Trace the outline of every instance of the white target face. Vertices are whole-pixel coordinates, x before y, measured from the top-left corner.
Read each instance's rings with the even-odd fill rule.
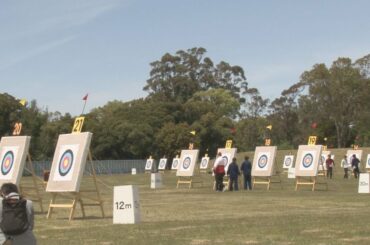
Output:
[[[304,170],[310,171],[314,169],[314,160],[316,156],[316,152],[314,151],[303,151],[302,154],[302,156],[300,160],[300,170],[306,171]]]
[[[152,169],[153,159],[147,159],[145,167],[145,170],[151,170]]]
[[[290,155],[286,156],[284,158],[283,168],[288,168],[293,167],[294,156]]]
[[[367,155],[366,168],[370,168],[370,154]]]
[[[230,153],[226,152],[222,154],[222,158],[224,162],[225,170],[226,172],[229,166],[232,161],[232,158]]]
[[[190,168],[192,161],[192,155],[188,154],[189,155],[185,155],[181,163],[180,168],[183,171],[189,171],[190,169]]]
[[[207,169],[209,161],[209,157],[203,157],[200,164],[200,169]]]
[[[1,151],[0,158],[1,164],[0,179],[3,180],[8,180],[12,179],[15,167],[14,166],[18,153],[18,146],[13,146],[11,147],[3,147]]]
[[[171,169],[178,169],[180,159],[178,158],[174,158],[172,164]]]
[[[55,169],[53,181],[71,181],[72,179],[76,163],[76,157],[78,153],[79,149],[79,145],[78,144],[75,144],[71,145],[62,145],[60,148],[59,155],[57,163],[57,167]]]
[[[167,159],[162,159],[164,158],[160,159],[160,160],[159,164],[158,169],[163,170],[165,169],[167,161]]]
[[[260,152],[258,153],[256,169],[258,171],[266,170],[268,169],[268,165],[270,158],[270,152]]]

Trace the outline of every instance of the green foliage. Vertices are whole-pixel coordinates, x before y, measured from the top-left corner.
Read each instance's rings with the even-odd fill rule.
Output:
[[[205,48],[193,48],[185,51],[180,50],[173,54],[165,54],[159,60],[152,62],[149,77],[143,89],[150,94],[145,98],[134,100],[128,102],[112,101],[102,107],[96,108],[86,115],[83,131],[89,131],[94,133],[91,149],[96,159],[121,159],[146,158],[151,155],[157,158],[164,156],[170,159],[187,147],[191,141],[200,152],[200,157],[207,153],[211,156],[215,156],[217,148],[225,146],[225,141],[231,139],[239,151],[252,150],[257,146],[263,145],[265,137],[271,137],[273,145],[277,145],[281,150],[307,143],[308,135],[318,135],[318,144],[326,144],[330,147],[350,146],[355,143],[364,146],[370,146],[370,132],[368,123],[370,119],[370,54],[354,62],[347,58],[338,58],[329,68],[324,64],[316,64],[310,70],[303,72],[300,80],[282,93],[281,97],[275,99],[270,103],[268,99],[264,99],[256,88],[249,88],[242,68],[223,61],[216,64],[207,56]],[[32,136],[30,152],[35,160],[47,160],[52,158],[59,134],[70,133],[74,119],[69,113],[62,115],[58,112],[42,111],[37,105],[35,100],[22,107],[18,100],[9,94],[0,94],[0,136],[11,135],[15,121],[23,123],[22,135]],[[272,130],[267,130],[266,126],[272,124]],[[318,125],[314,128],[310,126],[314,123]],[[189,134],[194,130],[196,135]]]

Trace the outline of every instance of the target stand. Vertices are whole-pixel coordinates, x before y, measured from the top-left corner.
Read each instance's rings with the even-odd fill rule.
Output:
[[[200,184],[201,187],[203,184],[202,180],[194,178],[194,176],[178,176],[177,184],[176,188],[178,189],[180,185],[188,185],[189,190],[190,189],[192,188],[194,184]]]
[[[253,190],[255,187],[255,185],[266,185],[267,190],[270,190],[270,186],[273,184],[280,184],[281,189],[283,189],[281,180],[280,175],[275,175],[271,176],[253,176],[252,187]],[[274,178],[272,177],[278,177],[278,179]]]
[[[89,190],[81,190],[77,192],[51,192],[52,198],[50,202],[48,211],[47,215],[47,219],[51,218],[54,209],[59,208],[66,209],[70,209],[69,216],[69,222],[74,218],[75,211],[78,202],[81,208],[83,218],[86,218],[85,209],[86,206],[99,206],[102,214],[102,218],[105,218],[105,215],[103,205],[103,201],[98,187],[95,169],[92,159],[91,153],[89,150],[87,164],[89,164],[90,172],[94,188]],[[72,195],[72,203],[57,203],[56,200],[58,196],[62,196],[64,200],[65,199],[71,198]],[[85,203],[82,199],[87,199],[91,202]],[[95,193],[95,197],[92,196],[91,193]]]
[[[43,186],[43,180],[36,176],[35,172],[34,171],[33,165],[30,154],[27,155],[27,160],[25,165],[24,170],[30,174],[31,174],[33,186],[26,183],[22,183],[22,180],[21,182],[19,188],[20,186],[20,191],[22,196],[26,197],[34,202],[40,203],[39,204],[41,213],[43,213],[44,212],[42,200],[39,189],[38,181],[42,181],[41,182]]]
[[[317,185],[324,185],[326,186],[326,190],[328,190],[328,186],[326,181],[320,182],[318,181],[318,177],[316,176],[296,176],[296,184],[295,191],[297,191],[299,186],[312,186],[311,190],[314,191],[315,191],[316,184]]]

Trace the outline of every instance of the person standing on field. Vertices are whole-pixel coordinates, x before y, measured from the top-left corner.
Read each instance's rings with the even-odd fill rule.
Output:
[[[227,172],[227,173],[229,176],[229,190],[232,191],[234,190],[237,191],[239,190],[238,185],[238,177],[240,174],[239,168],[236,161],[236,160],[235,156],[232,160],[232,162],[229,166]]]
[[[327,178],[331,177],[329,178],[332,179],[333,171],[334,164],[334,160],[332,158],[331,160],[331,155],[329,154],[327,159],[326,160],[327,174]]]
[[[355,154],[353,154],[351,164],[354,174],[355,178],[359,177],[360,172],[359,169],[360,160],[357,158]]]
[[[343,158],[341,161],[341,166],[344,170],[344,178],[347,179],[348,179],[348,172],[350,165],[347,160],[347,156],[345,154]]]
[[[215,187],[216,191],[223,191],[224,186],[223,183],[223,178],[225,175],[225,162],[223,158],[222,157],[222,153],[220,152],[218,152],[217,157],[214,163],[213,170],[215,177],[215,181],[216,185]]]
[[[245,159],[240,168],[243,174],[244,178],[244,189],[246,190],[250,190],[252,189],[251,180],[251,175],[252,165],[250,161],[249,160],[249,156],[245,156]]]

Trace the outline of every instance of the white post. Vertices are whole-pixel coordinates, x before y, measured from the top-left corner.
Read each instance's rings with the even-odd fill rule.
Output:
[[[129,185],[124,186],[114,186],[113,209],[113,224],[136,224],[140,222],[140,204],[137,186]]]

